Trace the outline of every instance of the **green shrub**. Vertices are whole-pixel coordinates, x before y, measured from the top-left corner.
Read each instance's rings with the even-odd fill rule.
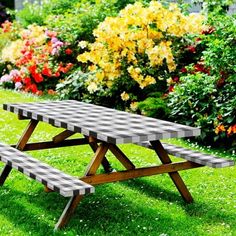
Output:
[[[216,12],[222,14],[226,13],[230,5],[231,5],[236,2],[234,1],[236,0],[213,0],[215,1],[209,0],[195,0],[194,3],[201,3],[203,6],[203,10],[207,12],[207,13]]]
[[[46,16],[45,12],[43,11],[43,7],[41,6],[39,1],[34,1],[36,2],[32,3],[26,1],[24,4],[24,8],[15,13],[15,15],[18,20],[22,25],[23,27],[27,27],[28,25],[35,24],[42,25],[44,24],[44,20]]]
[[[225,82],[226,84],[222,87],[217,87],[217,77],[208,75],[201,73],[196,74],[183,77],[180,78],[180,83],[176,85],[173,92],[168,95],[168,105],[170,106],[171,112],[170,118],[174,121],[188,125],[197,126],[201,128],[201,135],[198,139],[206,144],[230,146],[235,146],[236,128],[236,97],[234,96],[236,89],[235,76]]]
[[[73,5],[73,7],[64,12],[60,14],[54,15],[50,15],[45,19],[45,23],[50,29],[55,30],[60,34],[61,39],[70,43],[76,43],[77,40],[93,41],[94,37],[92,33],[99,23],[104,20],[106,16],[110,16],[116,14],[116,11],[113,5],[113,1],[107,1],[109,2],[103,0],[95,4],[89,2],[83,1]]]
[[[199,38],[198,43],[201,50],[200,59],[197,63],[189,66],[185,72],[185,76],[180,77],[180,84],[175,85],[173,92],[169,94],[169,104],[171,108],[171,118],[176,121],[182,123],[201,127],[202,132],[201,139],[204,143],[215,145],[230,146],[234,149],[236,145],[236,98],[235,94],[236,88],[236,49],[235,38],[236,30],[235,17],[219,13],[214,13],[208,15],[208,22],[209,26]]]
[[[56,15],[63,14],[69,10],[67,9],[73,9],[73,5],[79,1],[77,0],[62,0],[64,1],[58,0],[54,0],[46,1],[48,0],[39,1],[41,0],[37,0],[32,3],[27,1],[24,2],[24,8],[15,13],[17,18],[24,27],[28,27],[27,26],[35,23],[39,25],[44,25],[44,21],[48,15]]]
[[[85,83],[88,78],[89,75],[82,73],[80,69],[78,69],[69,76],[67,78],[57,85],[56,90],[61,100],[69,99],[82,100],[83,95],[85,91],[84,86]]]
[[[232,16],[228,15],[212,15],[209,19],[209,23],[212,27],[213,31],[212,33],[206,36],[207,47],[203,54],[204,62],[206,66],[211,68],[211,73],[219,78],[225,77],[226,78],[231,75],[235,74],[236,70],[236,45],[235,41],[236,29],[236,18]]]
[[[154,117],[160,119],[166,119],[168,116],[170,111],[166,104],[165,100],[159,97],[149,97],[143,101],[138,103],[138,107],[141,111],[142,114],[147,116]]]

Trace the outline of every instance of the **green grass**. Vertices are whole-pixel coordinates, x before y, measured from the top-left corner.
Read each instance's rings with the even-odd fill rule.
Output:
[[[115,235],[151,235],[155,236],[162,235],[184,235],[188,236],[195,235],[224,235],[232,236],[236,235],[236,167],[214,169],[206,167],[182,172],[180,173],[189,188],[195,200],[193,204],[185,204],[167,174],[97,186],[95,194],[85,196],[66,228],[53,234],[54,226],[68,200],[56,193],[45,193],[41,184],[28,178],[24,175],[14,170],[10,174],[3,187],[0,188],[0,235],[37,235]],[[85,146],[77,147],[30,152],[34,157],[42,160],[70,174],[81,176],[92,155],[91,150]],[[19,121],[13,113],[5,112],[0,107],[0,142],[11,144],[16,143],[28,121]],[[130,145],[123,145],[122,149],[132,160],[137,166],[155,164],[157,156],[150,150]],[[38,101],[38,98],[9,91],[0,90],[0,104],[4,103]],[[61,131],[46,124],[40,124],[31,140],[39,141],[50,138]],[[236,157],[226,152],[218,152],[221,157],[235,158]],[[190,146],[188,142],[176,140],[168,140],[185,146]],[[119,170],[120,166],[109,153],[108,157]],[[200,149],[195,144],[193,148]],[[208,148],[206,152],[212,152]],[[4,165],[0,163],[0,168]]]

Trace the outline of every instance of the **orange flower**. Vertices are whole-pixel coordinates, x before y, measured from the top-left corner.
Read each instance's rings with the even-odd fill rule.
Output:
[[[36,95],[40,96],[44,95],[43,94],[42,90],[38,90],[36,93]]]
[[[226,131],[226,130],[223,124],[220,124],[216,127],[215,132],[217,134],[219,134],[219,132],[223,132]]]
[[[52,90],[54,89],[49,89],[48,92],[49,95],[56,95],[56,91]]]
[[[236,133],[236,124],[234,125],[229,127],[227,131],[228,136],[229,135],[234,134]]]

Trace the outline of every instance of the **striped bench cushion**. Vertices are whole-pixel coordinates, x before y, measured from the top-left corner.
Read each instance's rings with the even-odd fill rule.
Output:
[[[215,168],[218,168],[232,166],[234,165],[234,161],[233,160],[229,160],[222,158],[217,157],[212,155],[206,154],[196,151],[177,146],[165,143],[162,143],[163,146],[167,153],[174,156],[183,158],[189,161],[197,163],[203,165]],[[148,142],[144,142],[135,144],[142,146],[149,148],[153,149],[152,148],[151,144]]]
[[[45,185],[49,188],[55,191],[60,193],[63,197],[69,197],[77,195],[83,195],[87,193],[94,193],[94,187],[76,178],[64,173],[63,172],[48,165],[40,161],[29,156],[29,155],[7,145],[0,143],[0,160],[13,168],[18,170],[28,176],[40,182]]]

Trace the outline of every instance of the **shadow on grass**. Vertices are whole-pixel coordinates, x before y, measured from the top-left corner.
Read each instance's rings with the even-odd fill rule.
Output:
[[[127,195],[124,196],[118,189],[115,184],[99,186],[96,189],[96,194],[84,198],[66,228],[53,235],[64,235],[66,232],[69,235],[97,235],[130,235],[130,231],[134,235],[158,235],[162,233],[166,233],[171,235],[201,235],[197,226],[206,223],[213,224],[216,222],[221,222],[222,217],[227,224],[233,225],[232,216],[226,213],[220,215],[220,219],[218,213],[219,209],[204,203],[197,202],[188,206],[182,200],[178,193],[171,192],[142,179],[137,179],[133,181],[118,183],[118,187],[127,186],[136,190],[140,189],[140,185],[145,185],[145,189],[142,189],[141,197],[143,193],[153,198],[163,199],[163,201],[168,201],[180,204],[189,217],[172,217],[171,210],[166,212],[158,212],[158,220],[156,220],[158,206],[146,205],[139,204]],[[44,235],[52,235],[54,227],[68,200],[56,193],[44,193],[42,187],[35,190],[25,192],[21,192],[5,186],[0,189],[0,209],[7,209],[0,212],[18,229],[26,235],[31,231],[33,235],[39,236]],[[174,234],[171,234],[170,230],[174,230]],[[188,229],[188,234],[183,233]],[[8,192],[2,195],[2,191]],[[205,215],[207,211],[212,213]],[[163,194],[159,195],[160,191]]]
[[[180,194],[173,184],[173,191],[163,188],[159,186],[158,187],[158,183],[154,184],[149,181],[148,179],[142,178],[137,178],[139,179],[134,179],[122,182],[120,183],[132,189],[139,190],[144,194],[149,197],[156,198],[160,199],[164,201],[173,202],[177,203],[181,205],[185,205],[188,203],[185,203]]]
[[[140,191],[140,193],[152,198],[155,198],[163,201],[167,201],[171,203],[177,204],[191,217],[201,218],[209,223],[209,222],[214,223],[216,222],[228,224],[236,230],[235,219],[235,215],[227,212],[223,212],[222,209],[225,206],[219,207],[221,206],[214,206],[213,203],[207,202],[201,202],[196,199],[195,198],[193,203],[186,203],[182,198],[180,194],[173,184],[173,191],[163,188],[155,184],[150,181],[143,178],[134,179],[127,181],[121,182],[120,184],[128,187],[132,189]],[[144,188],[141,186],[145,186]]]

